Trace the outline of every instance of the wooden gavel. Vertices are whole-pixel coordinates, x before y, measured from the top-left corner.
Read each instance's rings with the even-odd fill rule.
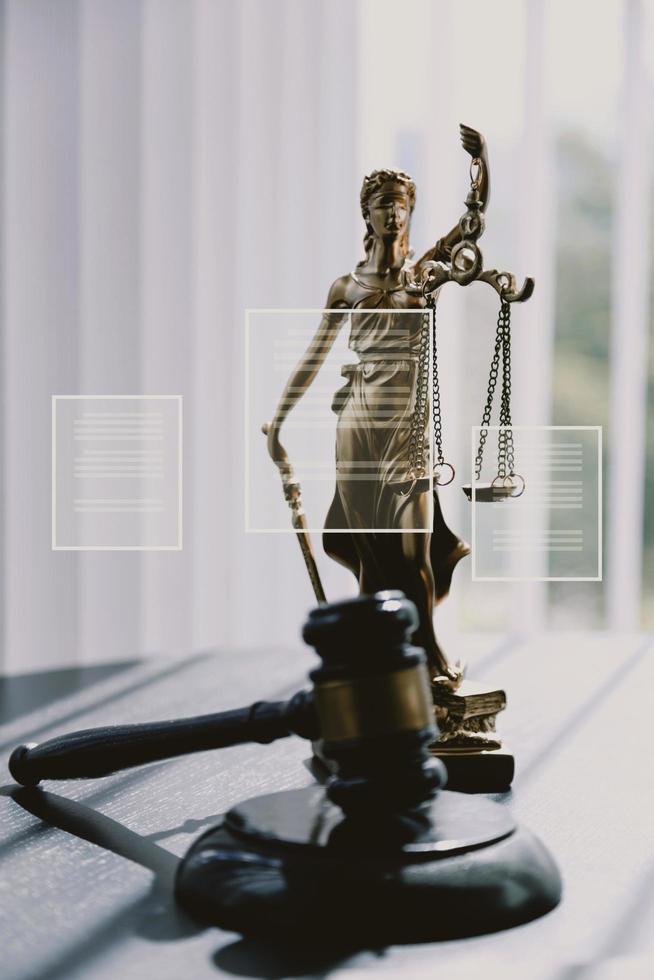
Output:
[[[351,788],[359,801],[362,787],[394,808],[410,805],[431,797],[446,781],[445,766],[428,754],[427,746],[437,735],[424,651],[407,643],[418,622],[415,606],[400,592],[389,591],[319,607],[310,614],[303,631],[304,639],[316,649],[323,663],[309,674],[314,689],[301,691],[282,703],[261,701],[240,709],[183,719],[89,729],[63,735],[39,744],[18,745],[9,759],[9,769],[16,782],[33,787],[44,779],[93,778],[167,758],[249,742],[265,744],[294,734],[321,744],[321,751],[338,775],[331,789],[332,800],[347,811]],[[373,763],[381,754],[394,760],[385,774]]]
[[[16,780],[30,787],[45,779],[92,777],[182,754],[246,742],[269,742],[293,734],[319,742],[318,750],[331,774],[324,789],[310,786],[255,797],[238,803],[192,843],[175,874],[175,897],[185,912],[200,922],[276,942],[318,942],[329,923],[330,940],[371,945],[473,935],[516,925],[549,911],[561,897],[559,872],[540,842],[516,823],[507,807],[457,792],[439,792],[448,776],[442,762],[430,755],[429,746],[437,733],[424,652],[408,643],[417,623],[417,611],[401,592],[389,591],[314,608],[303,628],[304,639],[317,650],[321,663],[309,674],[313,687],[282,702],[258,702],[247,708],[194,718],[90,730],[64,735],[37,746],[19,746],[11,756],[10,771]]]

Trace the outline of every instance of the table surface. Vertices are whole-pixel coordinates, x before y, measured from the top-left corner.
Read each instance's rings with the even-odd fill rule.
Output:
[[[459,653],[469,664],[468,676],[505,687],[510,701],[501,723],[502,735],[516,756],[517,772],[512,792],[498,799],[545,841],[562,869],[564,902],[546,917],[511,931],[467,940],[365,951],[343,959],[330,952],[328,926],[324,949],[305,953],[271,949],[229,933],[198,927],[175,908],[171,888],[177,862],[194,838],[217,821],[226,808],[251,795],[310,784],[307,744],[291,738],[270,746],[243,746],[176,759],[94,781],[47,783],[30,811],[16,799],[5,763],[12,746],[79,728],[201,713],[235,707],[262,698],[280,699],[303,685],[312,661],[306,650],[208,653],[134,663],[117,673],[99,673],[92,683],[65,694],[22,714],[0,729],[0,762],[6,775],[0,794],[0,937],[2,979],[57,978],[192,980],[220,977],[400,977],[495,978],[601,980],[654,976],[654,774],[648,744],[654,685],[654,637],[639,635],[544,634],[528,638],[463,636]]]

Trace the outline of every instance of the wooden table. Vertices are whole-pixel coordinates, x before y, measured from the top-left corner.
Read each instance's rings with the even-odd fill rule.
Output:
[[[421,978],[425,977],[599,980],[654,976],[654,777],[649,745],[654,698],[654,642],[651,637],[552,633],[527,639],[467,636],[459,652],[469,663],[469,676],[505,684],[510,701],[501,729],[518,762],[514,790],[502,801],[550,847],[562,870],[565,892],[561,906],[543,919],[505,933],[454,942],[362,952],[343,961],[330,953],[328,923],[325,928],[325,949],[309,954],[269,949],[215,929],[199,929],[176,909],[170,891],[178,856],[227,808],[248,795],[309,784],[307,745],[295,738],[269,746],[246,746],[174,760],[95,781],[48,783],[33,813],[15,800],[5,761],[13,745],[78,728],[223,710],[264,697],[280,698],[300,687],[313,660],[307,651],[224,652],[142,662],[20,716],[0,729],[1,763],[6,776],[0,797],[0,976],[5,980],[34,978],[112,980],[200,980],[222,976],[275,978],[308,976]]]

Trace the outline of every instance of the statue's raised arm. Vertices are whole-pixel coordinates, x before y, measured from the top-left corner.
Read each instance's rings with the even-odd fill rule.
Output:
[[[464,124],[460,124],[460,133],[462,145],[471,158],[471,179],[476,185],[481,205],[481,212],[485,211],[490,197],[490,183],[488,155],[485,139],[480,132]],[[462,240],[460,221],[426,253],[416,263],[417,269],[426,261],[440,261],[449,262],[452,248]]]

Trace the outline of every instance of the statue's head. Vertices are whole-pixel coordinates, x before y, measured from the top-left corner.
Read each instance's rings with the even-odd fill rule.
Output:
[[[404,254],[408,256],[410,222],[415,203],[415,184],[408,174],[394,169],[384,169],[374,171],[365,177],[362,185],[360,197],[362,215],[366,224],[366,235],[364,239],[364,248],[368,256],[374,238],[398,237]]]

